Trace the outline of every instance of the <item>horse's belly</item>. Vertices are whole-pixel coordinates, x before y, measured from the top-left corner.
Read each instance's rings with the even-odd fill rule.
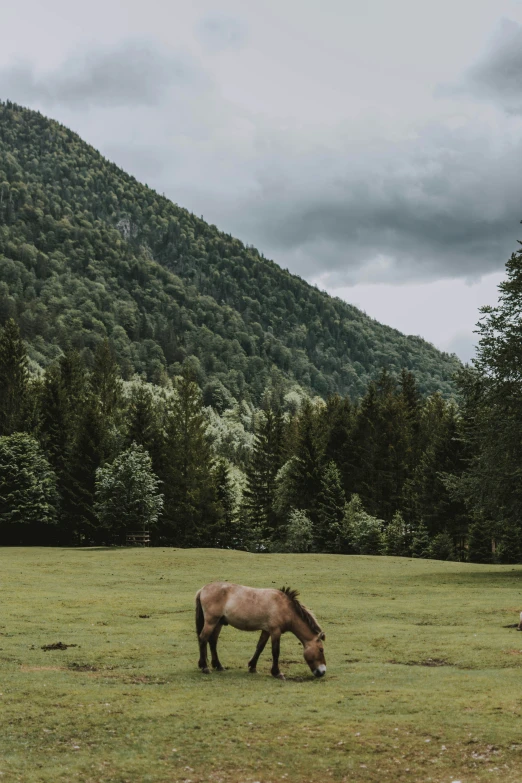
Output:
[[[264,602],[255,599],[247,602],[231,600],[227,601],[225,608],[224,616],[228,623],[236,629],[248,631],[255,631],[264,630],[269,631],[273,624],[270,610],[268,610]]]

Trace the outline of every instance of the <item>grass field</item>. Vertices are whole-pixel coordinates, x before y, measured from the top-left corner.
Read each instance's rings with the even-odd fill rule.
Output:
[[[393,558],[298,555],[257,555],[213,550],[137,549],[0,549],[0,781],[116,783],[319,781],[522,781],[522,634],[502,626],[516,621],[522,606],[522,567],[484,566]],[[289,678],[284,683],[269,677],[269,648],[261,658],[257,675],[247,674],[246,666],[258,636],[224,628],[220,641],[220,654],[227,671],[206,676],[198,672],[193,603],[197,588],[217,578],[258,586],[295,585],[326,631],[327,676],[315,681],[305,664],[296,638],[283,636],[281,668]],[[66,650],[44,651],[40,647],[60,641],[73,646]]]

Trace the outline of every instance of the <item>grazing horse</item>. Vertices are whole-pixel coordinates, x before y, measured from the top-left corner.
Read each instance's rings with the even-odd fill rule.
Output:
[[[248,664],[249,672],[255,673],[258,660],[269,638],[271,638],[273,662],[271,672],[275,678],[285,679],[279,668],[280,636],[290,630],[303,645],[305,660],[315,677],[322,677],[326,671],[323,642],[326,637],[313,614],[298,599],[298,591],[285,587],[280,590],[271,588],[259,589],[223,582],[213,582],[204,586],[196,595],[196,626],[200,652],[199,667],[203,673],[209,673],[207,661],[207,643],[211,644],[212,668],[220,671],[224,670],[217,655],[218,638],[223,625],[230,625],[240,630],[262,631],[255,652]]]

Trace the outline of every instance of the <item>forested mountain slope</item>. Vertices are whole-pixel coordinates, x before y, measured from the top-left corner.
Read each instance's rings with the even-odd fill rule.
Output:
[[[179,372],[183,362],[191,365],[210,402],[221,394],[258,400],[273,373],[323,396],[336,392],[358,396],[383,366],[397,374],[403,366],[413,371],[422,392],[452,393],[452,376],[459,362],[417,337],[406,336],[371,319],[356,308],[327,295],[269,261],[257,251],[169,201],[113,165],[71,131],[36,112],[8,103],[0,103],[0,324],[14,316],[29,346],[31,358],[44,367],[68,345],[83,351],[88,363],[99,340],[110,337],[125,378],[141,372],[154,382]]]

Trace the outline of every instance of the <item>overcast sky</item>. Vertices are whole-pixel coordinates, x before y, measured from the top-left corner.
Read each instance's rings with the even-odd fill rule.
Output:
[[[522,5],[519,0],[268,0],[255,3],[197,0],[94,0],[80,4],[64,0],[21,0],[3,8],[0,41],[0,95],[56,117],[135,176],[212,223],[254,245],[278,263],[407,333],[418,334],[467,360],[471,357],[479,305],[494,303],[504,264],[522,236]]]

